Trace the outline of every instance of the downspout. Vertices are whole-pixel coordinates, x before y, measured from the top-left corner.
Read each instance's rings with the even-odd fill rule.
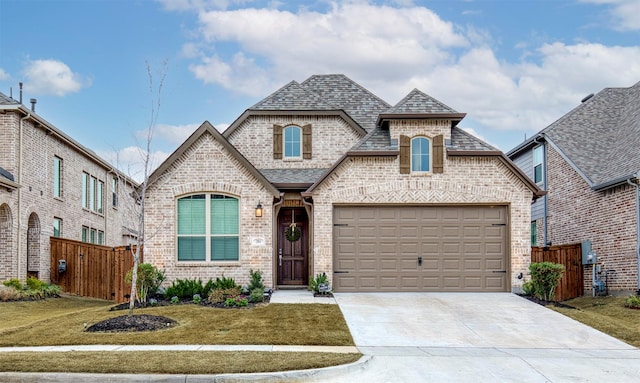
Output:
[[[627,179],[627,183],[635,187],[635,193],[636,205],[635,209],[636,217],[636,245],[637,267],[637,289],[636,294],[640,296],[640,186],[637,184],[640,180],[640,171],[633,176]],[[631,182],[631,179],[635,179],[637,182]]]
[[[22,262],[20,262],[22,247],[22,240],[21,236],[22,228],[22,188],[19,188],[17,198],[17,208],[18,212],[17,217],[17,224],[18,228],[17,233],[17,253],[16,258],[17,262],[16,267],[16,278],[20,279],[21,273],[20,267]],[[23,129],[24,121],[31,117],[31,112],[28,112],[24,117],[20,118],[19,125],[18,170],[18,183],[22,185],[23,179]]]
[[[543,199],[543,241],[545,247],[548,243],[548,226],[547,222],[548,208],[548,194],[546,194],[542,197]],[[543,188],[546,192],[548,188],[547,181],[547,145],[536,140],[542,136],[538,136],[533,139],[533,143],[542,144],[543,150]]]

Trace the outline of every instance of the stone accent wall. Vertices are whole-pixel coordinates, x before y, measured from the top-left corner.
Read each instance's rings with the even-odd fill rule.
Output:
[[[166,271],[166,284],[170,284],[177,279],[200,279],[204,282],[222,276],[234,278],[238,284],[246,285],[249,281],[249,269],[262,271],[264,286],[273,287],[273,248],[272,209],[273,197],[262,184],[219,144],[211,134],[205,133],[192,144],[147,190],[145,226],[146,239],[144,256],[145,260]],[[240,217],[240,252],[238,261],[228,262],[178,262],[177,257],[176,222],[176,202],[179,197],[204,192],[229,195],[239,199]],[[262,218],[255,217],[255,208],[260,201],[264,208]]]
[[[438,135],[443,135],[445,140],[451,140],[451,120],[392,120],[389,125],[390,137],[393,139],[398,139],[402,135],[413,137],[417,135],[423,135],[429,137],[434,137]]]
[[[303,168],[330,168],[340,156],[357,143],[363,137],[342,119],[334,116],[288,116],[276,115],[274,116],[252,116],[246,119],[227,139],[235,147],[258,169]],[[307,124],[312,124],[312,160],[292,160],[282,159],[274,160],[273,155],[273,124],[284,126],[293,125],[302,127]]]
[[[590,240],[603,270],[617,270],[608,280],[610,290],[631,291],[637,290],[636,222],[635,209],[635,188],[628,184],[604,191],[593,191],[586,182],[549,144],[547,158],[548,164],[548,239],[555,245],[574,243]],[[586,266],[584,270],[585,292],[590,292],[592,279],[591,266]]]
[[[444,173],[425,176],[400,175],[398,171],[398,159],[394,157],[367,158],[348,158],[313,192],[314,206],[314,227],[313,274],[325,272],[332,277],[333,249],[333,205],[338,204],[440,204],[444,205],[465,204],[486,204],[507,205],[509,213],[510,269],[512,290],[518,290],[523,282],[516,277],[520,273],[527,273],[530,262],[530,209],[532,193],[497,157],[447,157]]]
[[[10,218],[5,225],[10,225],[9,229],[0,229],[0,237],[7,236],[11,239],[2,243],[1,247],[10,246],[9,250],[0,250],[0,265],[10,265],[0,267],[0,280],[11,278],[26,279],[27,269],[37,272],[39,278],[49,282],[50,249],[49,238],[53,233],[53,217],[62,218],[62,237],[81,241],[81,229],[83,225],[105,232],[105,245],[116,246],[123,244],[127,241],[122,235],[122,227],[125,221],[123,209],[114,209],[111,205],[111,174],[105,166],[77,148],[69,144],[43,126],[35,125],[33,119],[26,119],[23,124],[23,146],[22,179],[20,179],[19,158],[19,127],[21,115],[15,112],[0,113],[0,139],[2,146],[0,157],[0,165],[12,173],[20,188],[11,192],[0,190],[0,206]],[[81,201],[82,181],[81,177],[83,170],[105,182],[103,215],[83,209]],[[54,155],[62,159],[62,198],[53,197],[53,161]],[[39,237],[29,240],[28,235],[29,216],[39,222]],[[26,265],[28,252],[39,259],[30,259],[30,266]],[[127,190],[123,187],[121,201],[127,198]],[[33,244],[28,251],[29,242]]]

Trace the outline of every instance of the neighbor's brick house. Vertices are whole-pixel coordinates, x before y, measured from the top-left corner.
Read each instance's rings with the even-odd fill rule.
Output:
[[[125,200],[132,189],[117,179],[132,181],[124,177],[105,161],[35,113],[34,108],[28,108],[19,101],[0,93],[0,281],[16,278],[24,281],[29,275],[50,282],[50,236],[54,236],[105,245],[116,246],[129,243],[131,233],[124,228],[132,224],[127,222],[127,204]]]
[[[301,83],[293,81],[246,110],[224,133],[220,133],[205,121],[151,176],[147,192],[145,226],[145,260],[165,270],[168,282],[180,278],[200,278],[233,277],[238,283],[247,284],[250,269],[262,271],[267,287],[305,286],[314,275],[327,272],[335,291],[516,291],[530,262],[530,201],[544,193],[502,153],[457,127],[465,115],[415,89],[394,107],[343,75],[315,75]]]
[[[638,218],[640,167],[640,82],[629,88],[606,88],[595,95],[585,98],[581,104],[535,135],[506,154],[548,194],[532,204],[532,242],[534,246],[559,245],[589,241],[602,271],[613,270],[608,277],[609,290],[634,291],[640,289],[638,274],[640,259],[638,244],[639,227]],[[587,264],[583,268],[586,294],[592,292],[592,266]]]

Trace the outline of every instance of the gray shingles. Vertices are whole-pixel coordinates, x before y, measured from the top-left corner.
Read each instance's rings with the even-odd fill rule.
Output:
[[[0,105],[19,105],[20,103],[12,98],[0,92]]]
[[[449,149],[453,151],[501,151],[476,137],[468,133],[462,129],[458,127],[453,127],[451,134],[451,144]]]
[[[273,184],[312,184],[322,176],[328,169],[320,168],[308,168],[306,169],[258,169],[265,177],[270,182]]]
[[[640,111],[640,81],[630,88],[606,88],[559,119],[541,132],[550,138],[562,151],[590,180],[594,186],[628,176],[640,170]]]
[[[276,91],[250,108],[252,110],[336,110],[340,108],[330,104],[320,96],[318,94],[308,91],[295,81],[292,81]]]
[[[392,108],[385,112],[387,114],[442,114],[457,113],[455,110],[434,98],[416,89],[414,89],[405,97]]]

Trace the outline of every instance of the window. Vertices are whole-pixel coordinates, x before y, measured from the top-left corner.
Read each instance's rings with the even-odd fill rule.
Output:
[[[89,242],[93,244],[97,243],[96,242],[96,236],[97,230],[93,228],[91,228],[90,231],[90,238]]]
[[[116,178],[112,178],[112,205],[113,207],[117,207],[117,203],[118,185],[118,179]]]
[[[284,129],[284,154],[285,158],[301,158],[301,148],[302,144],[301,135],[301,128],[294,126],[289,126]]]
[[[177,223],[178,261],[233,261],[239,259],[239,206],[238,199],[226,195],[210,194],[198,194],[177,199]]]
[[[531,224],[531,246],[537,246],[537,223],[536,221],[532,221]]]
[[[539,183],[543,182],[543,170],[544,150],[544,146],[541,145],[533,149],[533,158],[534,180],[535,183]]]
[[[98,230],[97,229],[85,226],[82,226],[82,242],[103,245],[104,243],[104,231]]]
[[[62,198],[62,159],[58,157],[54,157],[53,162],[53,193],[54,197]]]
[[[54,217],[53,222],[53,237],[61,237],[62,235],[62,219],[60,218]]]
[[[102,245],[104,244],[104,232],[100,230],[98,230],[97,233],[97,244]]]
[[[102,215],[104,203],[103,199],[104,187],[104,182],[99,180],[95,177],[83,172],[82,179],[82,207]]]
[[[85,226],[82,226],[82,232],[81,236],[82,238],[82,242],[88,242],[89,236],[89,228]]]
[[[424,137],[416,137],[411,140],[411,172],[428,172],[431,170],[430,163],[430,140]]]

